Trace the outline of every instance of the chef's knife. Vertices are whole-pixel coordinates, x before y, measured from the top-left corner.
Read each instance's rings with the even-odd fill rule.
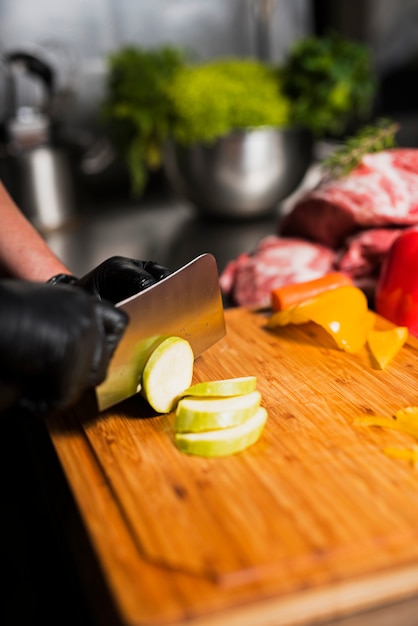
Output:
[[[196,357],[226,334],[223,305],[216,259],[210,254],[203,254],[149,288],[117,304],[117,307],[126,311],[130,321],[110,363],[105,381],[96,388],[96,392],[99,411],[104,410],[137,393],[140,389],[141,372],[149,355],[161,339],[168,336],[179,336],[189,341]]]

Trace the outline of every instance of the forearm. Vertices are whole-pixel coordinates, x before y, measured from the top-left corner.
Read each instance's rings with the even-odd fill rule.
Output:
[[[38,232],[20,211],[0,181],[0,275],[27,280],[44,282],[53,275],[61,273],[71,273],[65,265],[53,252]]]

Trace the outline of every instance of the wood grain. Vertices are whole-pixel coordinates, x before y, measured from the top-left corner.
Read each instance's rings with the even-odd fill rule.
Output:
[[[411,439],[399,432],[356,426],[352,422],[361,413],[390,415],[403,406],[418,404],[418,341],[412,337],[386,371],[375,370],[367,349],[353,356],[337,350],[331,338],[314,324],[267,331],[264,314],[235,308],[226,312],[227,336],[196,360],[194,382],[255,374],[269,417],[263,435],[255,445],[239,455],[220,459],[206,459],[183,455],[173,445],[173,415],[154,415],[145,401],[138,396],[100,415],[82,405],[71,413],[48,421],[49,432],[76,500],[105,579],[123,625],[167,624],[232,625],[300,624],[410,595],[418,590],[418,472],[405,462],[386,458],[381,449],[386,445],[411,445]]]

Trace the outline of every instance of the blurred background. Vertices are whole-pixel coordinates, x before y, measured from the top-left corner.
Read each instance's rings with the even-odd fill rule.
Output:
[[[38,0],[35,6],[31,0],[0,0],[0,50],[4,52],[22,48],[34,43],[43,44],[52,42],[68,50],[57,59],[63,82],[75,94],[71,110],[62,110],[66,122],[91,131],[97,124],[97,103],[102,97],[107,54],[127,44],[135,44],[151,48],[167,44],[189,49],[197,59],[204,59],[229,55],[249,56],[268,53],[274,59],[282,58],[294,40],[312,30],[312,8],[310,0],[255,2],[251,0],[155,0],[74,0],[70,3],[57,3],[50,0]],[[260,41],[260,26],[268,33],[269,45]],[[2,89],[3,98],[0,102],[0,115],[5,112],[4,89]]]
[[[243,250],[251,249],[257,240],[274,229],[276,215],[269,221],[238,226],[224,223],[222,230],[211,224],[203,232],[186,205],[173,196],[163,176],[154,178],[142,198],[131,198],[126,170],[107,143],[100,108],[104,98],[109,55],[130,44],[149,50],[168,45],[185,49],[192,60],[201,61],[223,57],[254,58],[275,64],[284,61],[295,43],[305,37],[336,32],[365,45],[370,52],[378,86],[374,107],[376,114],[388,114],[402,121],[399,137],[401,145],[418,146],[418,100],[415,87],[418,69],[418,2],[414,0],[338,0],[117,0],[73,0],[64,4],[46,0],[0,0],[0,176],[8,183],[17,202],[46,235],[52,247],[79,273],[115,251],[130,256],[157,257],[163,262],[178,265],[203,249],[217,254],[220,267]],[[36,155],[24,149],[34,143],[45,146],[50,129],[48,123],[59,129],[54,145]],[[83,228],[68,230],[67,224],[87,215]],[[50,119],[34,116],[32,112],[47,108]],[[45,197],[40,179],[47,182],[49,197]],[[49,203],[48,216],[35,215]],[[91,243],[99,239],[104,242],[100,249]],[[158,216],[158,238],[154,236]],[[65,225],[65,236],[59,235]]]
[[[0,53],[24,51],[36,44],[38,55],[46,57],[48,52],[53,48],[52,61],[60,84],[67,97],[71,96],[71,108],[62,103],[59,111],[61,121],[73,134],[78,133],[78,139],[87,143],[94,135],[100,122],[97,113],[99,104],[103,97],[107,55],[127,44],[137,44],[147,49],[167,44],[188,48],[196,58],[203,59],[231,54],[246,56],[257,54],[257,4],[250,0],[175,0],[93,0],[87,3],[82,0],[59,4],[48,0],[40,0],[35,4],[29,0],[0,0]],[[276,58],[282,56],[292,41],[311,29],[310,4],[305,0],[298,0],[289,4],[282,1],[265,10],[271,44],[267,52]],[[0,119],[4,119],[10,106],[5,67],[0,75]],[[34,80],[31,94],[25,96],[28,100],[42,97]]]
[[[388,79],[396,74],[399,78],[416,69],[418,53],[418,3],[414,0],[365,0],[361,2],[321,0],[174,0],[74,0],[70,3],[57,3],[50,0],[0,0],[0,54],[23,50],[33,45],[56,47],[56,67],[62,87],[71,89],[73,97],[71,108],[62,108],[62,116],[68,124],[92,132],[97,124],[97,103],[102,97],[107,54],[125,45],[132,43],[151,48],[166,44],[178,45],[191,51],[198,60],[228,55],[258,56],[275,61],[281,61],[296,40],[310,33],[322,34],[331,28],[370,46],[378,76]],[[389,109],[413,110],[416,104],[412,81],[405,81],[405,92],[384,93]],[[0,119],[4,117],[7,105],[4,71],[0,78]]]

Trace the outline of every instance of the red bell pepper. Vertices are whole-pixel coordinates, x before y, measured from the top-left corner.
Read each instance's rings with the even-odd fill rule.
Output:
[[[375,307],[377,313],[399,326],[407,326],[412,335],[418,336],[418,229],[404,231],[394,242],[388,252],[382,264],[380,275],[377,284],[375,298]]]

